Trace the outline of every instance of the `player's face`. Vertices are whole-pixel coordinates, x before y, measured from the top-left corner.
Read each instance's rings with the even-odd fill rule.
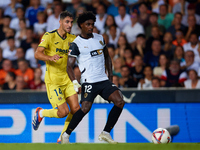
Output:
[[[72,32],[71,31],[71,29],[73,25],[73,18],[69,17],[67,17],[62,20],[60,22],[61,25],[63,30],[68,33]]]
[[[88,20],[83,23],[81,25],[82,32],[88,35],[92,35],[94,26],[94,21],[92,20]]]

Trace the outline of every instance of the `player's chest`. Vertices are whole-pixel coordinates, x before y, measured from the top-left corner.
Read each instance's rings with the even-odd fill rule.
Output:
[[[94,40],[89,40],[85,42],[80,44],[79,47],[80,55],[85,56],[95,57],[103,55],[103,51],[104,45],[102,41]]]
[[[69,50],[70,42],[66,40],[65,41],[63,40],[64,41],[58,40],[51,40],[51,46],[50,47],[52,48],[50,48],[53,53],[61,54],[65,55],[63,54],[68,54]]]

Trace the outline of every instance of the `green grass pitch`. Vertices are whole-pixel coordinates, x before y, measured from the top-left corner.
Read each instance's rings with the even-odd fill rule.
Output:
[[[0,150],[200,150],[200,143],[176,143],[162,144],[142,143],[129,143],[109,144],[85,144],[79,143],[63,145],[55,144],[38,144],[40,143],[32,144],[24,144],[26,143],[21,144],[11,143],[13,144],[8,144],[0,143]]]

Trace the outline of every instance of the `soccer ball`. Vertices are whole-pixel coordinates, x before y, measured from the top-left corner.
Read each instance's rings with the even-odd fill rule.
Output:
[[[171,142],[171,137],[169,133],[166,129],[162,128],[159,128],[155,130],[152,134],[152,141],[154,144],[169,143]]]

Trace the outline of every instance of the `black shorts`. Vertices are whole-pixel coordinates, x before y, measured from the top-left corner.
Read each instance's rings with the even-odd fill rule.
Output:
[[[114,91],[119,90],[110,80],[106,80],[104,81],[93,83],[84,83],[82,84],[81,99],[81,104],[84,101],[88,101],[93,103],[94,100],[97,95],[99,95],[104,99],[109,101],[108,99],[109,97]]]

